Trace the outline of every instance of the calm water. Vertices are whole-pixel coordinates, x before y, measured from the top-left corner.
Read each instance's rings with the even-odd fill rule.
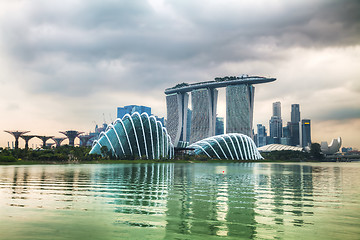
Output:
[[[251,163],[232,163],[230,164],[135,164],[103,165],[45,165],[23,166],[0,166],[0,239],[170,239],[355,239],[360,239],[360,163],[283,164]]]

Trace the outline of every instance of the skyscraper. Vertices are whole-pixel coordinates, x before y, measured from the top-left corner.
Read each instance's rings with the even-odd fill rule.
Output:
[[[270,138],[273,144],[274,143],[280,143],[280,140],[282,136],[282,119],[277,116],[272,116],[269,122],[270,132]]]
[[[191,93],[192,107],[192,111],[190,139],[190,144],[211,136],[215,135],[216,116],[217,100],[218,92],[216,89],[208,88],[206,89],[193,90]]]
[[[290,139],[291,135],[290,131],[289,122],[288,125],[283,127],[283,136],[280,141],[281,144],[286,145],[290,145]]]
[[[125,115],[126,114],[130,114],[130,115],[135,112],[139,112],[137,113],[141,114],[145,112],[150,116],[151,114],[151,108],[146,106],[128,105],[129,106],[119,107],[117,109],[117,118],[118,118],[122,119]]]
[[[253,118],[254,96],[254,89],[253,84],[261,84],[275,81],[275,78],[267,78],[256,76],[243,75],[238,77],[233,76],[221,78],[217,77],[214,81],[209,81],[190,84],[186,83],[181,83],[165,90],[167,102],[167,128],[175,147],[179,141],[186,141],[188,134],[184,129],[187,125],[187,113],[188,97],[187,93],[191,91],[192,99],[192,110],[190,138],[190,143],[194,142],[203,138],[215,135],[217,95],[217,88],[227,87],[226,93],[227,113],[226,117],[227,133],[244,133],[252,138],[253,132],[252,126]]]
[[[240,85],[230,85],[226,87],[226,105],[227,103],[226,112],[226,133],[241,133],[249,136],[252,138],[253,113],[254,101],[254,93],[255,89],[252,85],[246,84]]]
[[[290,131],[291,138],[290,136],[290,145],[293,146],[299,146],[300,144],[300,122],[288,122],[288,126]]]
[[[273,116],[277,116],[277,117],[281,118],[281,103],[279,102],[274,102],[273,105]]]
[[[256,142],[255,140],[257,147],[261,147],[266,145],[267,143],[266,138],[267,140],[267,134],[265,126],[264,126],[261,124],[257,124],[257,129]]]
[[[187,121],[188,105],[189,93],[173,93],[175,94],[170,94],[166,96],[167,108],[167,127],[168,133],[174,146],[178,146],[177,145],[179,141],[186,141],[187,137]]]
[[[311,123],[310,119],[303,119],[301,123],[301,146],[304,147],[309,146],[311,143]]]
[[[282,136],[282,128],[281,109],[281,103],[279,102],[274,102],[273,105],[273,115],[270,120],[269,123],[270,133],[270,137],[271,143],[280,143],[280,140]]]
[[[288,124],[290,131],[291,136],[290,137],[290,145],[294,146],[298,146],[301,145],[300,138],[300,129],[301,131],[300,122],[300,108],[299,104],[292,104],[291,107],[291,122],[289,123]]]
[[[300,122],[300,109],[299,104],[292,104],[291,107],[291,122],[293,123],[298,122],[296,123]]]

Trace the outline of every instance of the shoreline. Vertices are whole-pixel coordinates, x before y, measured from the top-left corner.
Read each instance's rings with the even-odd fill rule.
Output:
[[[0,162],[0,166],[4,166],[17,165],[15,166],[24,165],[69,165],[92,164],[137,164],[160,163],[323,163],[336,162],[340,163],[349,162],[360,162],[360,159],[354,159],[350,161],[328,161],[310,160],[300,161],[296,159],[292,160],[291,159],[287,161],[279,160],[273,161],[275,160],[266,160],[268,159],[260,160],[220,160],[216,159],[212,160],[211,159],[207,160],[175,160],[172,159],[168,160],[112,160],[90,161],[66,161],[62,162],[56,161],[25,161],[23,160],[15,162]]]

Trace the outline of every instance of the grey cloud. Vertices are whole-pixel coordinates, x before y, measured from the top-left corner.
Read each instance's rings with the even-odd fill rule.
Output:
[[[216,30],[221,33],[236,32],[246,37],[247,41],[252,41],[256,40],[260,37],[271,37],[278,39],[277,44],[285,46],[292,46],[297,45],[318,47],[336,45],[351,45],[359,43],[360,26],[359,21],[360,4],[357,0],[347,1],[287,1],[280,4],[274,4],[266,0],[261,4],[225,4],[221,1],[214,4],[205,4],[209,1],[199,1],[190,8],[192,1],[180,1],[172,0],[172,4],[175,10],[185,18],[190,19],[195,24],[210,31]]]
[[[146,1],[66,1],[62,4],[55,1],[36,1],[24,4],[22,15],[10,16],[10,21],[0,24],[3,34],[1,38],[6,44],[9,55],[15,57],[20,67],[38,73],[41,77],[26,82],[30,90],[39,93],[50,93],[68,96],[89,96],[95,91],[143,91],[169,87],[179,82],[197,81],[212,75],[211,68],[221,70],[220,65],[226,63],[235,63],[251,61],[286,61],[286,50],[294,46],[321,47],[337,45],[351,45],[359,43],[359,1],[298,1],[284,2],[269,9],[236,1],[226,4],[222,1],[207,5],[208,1],[166,1],[167,6],[173,9],[173,17],[157,14]],[[120,59],[126,70],[112,71],[99,67],[99,63],[114,61]]]
[[[342,120],[355,119],[359,119],[360,117],[360,108],[353,108],[346,107],[342,108],[333,109],[326,111],[322,112],[320,111],[317,116],[315,116],[317,119],[322,120]]]

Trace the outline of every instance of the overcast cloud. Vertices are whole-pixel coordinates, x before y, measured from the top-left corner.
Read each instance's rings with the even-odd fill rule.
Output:
[[[87,131],[93,128],[94,122],[101,123],[105,112],[106,121],[115,120],[116,107],[131,104],[151,105],[155,114],[166,116],[164,89],[182,82],[194,82],[208,80],[218,76],[247,74],[276,77],[277,82],[256,86],[255,124],[259,122],[268,126],[273,101],[282,101],[284,122],[289,120],[290,105],[295,102],[301,105],[302,117],[312,119],[313,140],[319,142],[342,136],[346,146],[360,147],[358,136],[360,132],[360,3],[356,0],[351,1],[319,0],[315,1],[215,0],[134,0],[130,1],[112,0],[69,0],[55,1],[41,0],[23,1],[5,0],[0,3],[0,85],[1,113],[0,126],[4,129],[26,129],[35,134],[46,134],[57,135],[57,131],[71,128]],[[13,138],[5,133],[0,133],[0,145],[5,146]],[[219,98],[219,115],[224,117],[224,98]]]

